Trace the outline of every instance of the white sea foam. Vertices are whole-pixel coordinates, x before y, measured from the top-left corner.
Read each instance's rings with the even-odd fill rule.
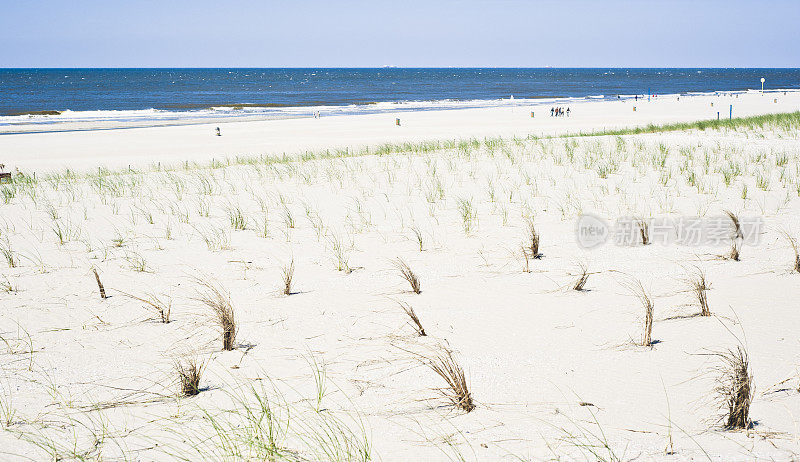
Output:
[[[66,122],[150,122],[157,123],[191,121],[209,119],[231,119],[261,117],[278,119],[283,118],[312,117],[317,113],[326,116],[395,112],[413,110],[431,110],[534,105],[549,104],[559,100],[554,98],[542,99],[530,99],[517,98],[493,100],[470,100],[466,101],[452,100],[427,101],[383,102],[364,104],[282,107],[249,106],[246,102],[239,106],[217,106],[206,109],[177,111],[160,109],[128,110],[64,111],[57,115],[32,114],[28,115],[0,116],[0,125],[45,125]],[[577,100],[582,98],[567,98],[559,101]]]

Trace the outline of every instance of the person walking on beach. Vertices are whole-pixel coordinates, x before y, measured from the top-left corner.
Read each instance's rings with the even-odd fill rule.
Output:
[[[566,115],[568,118],[570,114],[570,110],[569,106],[566,110]]]
[[[554,107],[551,107],[551,112],[550,110],[551,114],[551,117],[555,116],[554,115]]]

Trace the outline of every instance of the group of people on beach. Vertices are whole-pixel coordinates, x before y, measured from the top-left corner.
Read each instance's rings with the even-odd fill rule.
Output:
[[[565,112],[562,107],[551,107],[551,117],[555,117],[564,116],[564,115],[569,116],[570,114],[570,109],[568,106]]]

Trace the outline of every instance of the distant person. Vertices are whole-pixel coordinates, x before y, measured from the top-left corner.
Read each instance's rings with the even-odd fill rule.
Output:
[[[555,110],[554,107],[551,107],[551,117],[555,116],[554,115]]]
[[[221,136],[221,132],[219,127],[216,127],[216,128],[215,132],[216,136]]]
[[[566,110],[566,115],[568,118],[570,114],[570,110],[569,106]]]
[[[638,101],[638,95],[635,95],[635,101]]]

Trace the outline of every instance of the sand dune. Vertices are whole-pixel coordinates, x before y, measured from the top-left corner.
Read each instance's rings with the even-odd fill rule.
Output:
[[[403,113],[398,128],[393,114],[221,124],[221,138],[207,125],[0,136],[0,150],[5,166],[36,174],[0,184],[0,262],[0,460],[631,460],[796,460],[800,411],[796,246],[800,233],[800,126],[795,115],[731,128],[630,135],[539,139],[528,136],[710,118],[733,102],[737,116],[799,110],[800,93],[776,96],[665,98],[649,103],[596,102],[571,106],[571,117],[554,119],[540,107],[532,120],[528,108]],[[727,428],[729,410],[719,389],[733,373],[721,352],[746,350],[753,390],[745,428]],[[324,157],[321,149],[434,139],[455,141],[411,144],[376,155]],[[429,365],[448,354],[463,371],[465,389],[453,388]],[[231,161],[229,165],[182,165],[234,156],[294,154],[315,149],[307,158]],[[201,369],[194,396],[183,396],[176,363],[186,370],[193,362]],[[586,218],[608,224],[609,241],[594,241],[579,233]],[[96,167],[148,166],[155,162],[178,165],[174,170],[95,171]],[[230,308],[233,318],[221,322],[213,307]],[[640,288],[653,305],[648,335],[648,317]],[[735,214],[744,232],[739,236],[726,210]],[[78,177],[63,174],[63,167],[90,172]],[[700,293],[711,314],[703,317]],[[702,272],[707,285],[693,285]],[[420,285],[412,291],[410,270]],[[94,270],[107,297],[101,298]]]

